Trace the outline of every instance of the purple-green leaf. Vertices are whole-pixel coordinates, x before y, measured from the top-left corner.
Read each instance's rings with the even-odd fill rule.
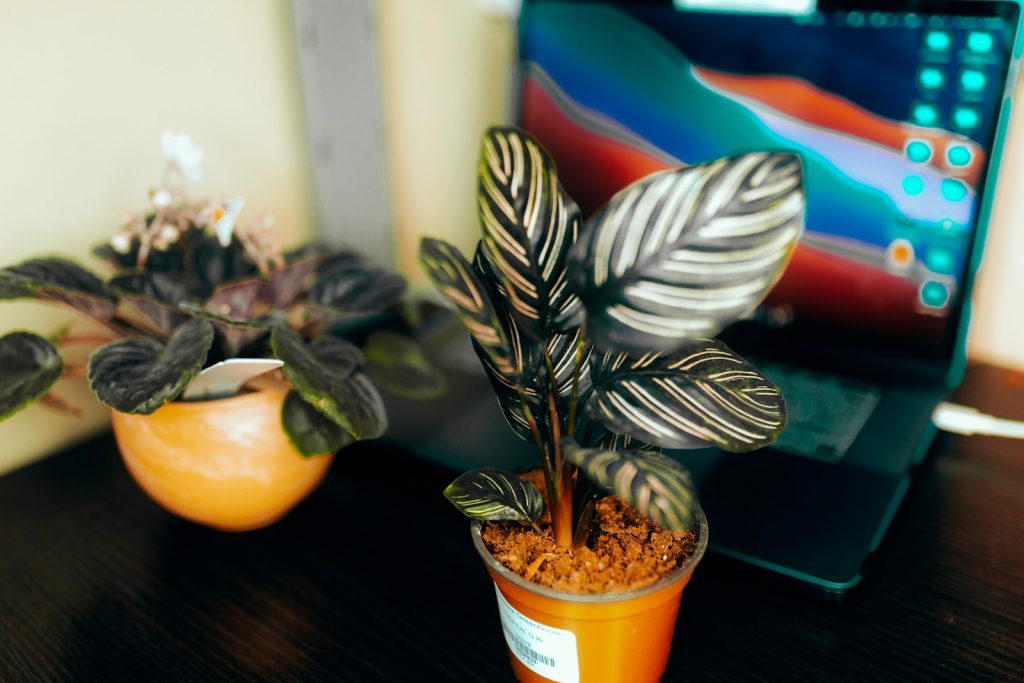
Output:
[[[26,332],[13,332],[0,338],[0,420],[4,420],[45,395],[59,378],[63,369],[63,362],[56,347],[51,342],[40,336]]]

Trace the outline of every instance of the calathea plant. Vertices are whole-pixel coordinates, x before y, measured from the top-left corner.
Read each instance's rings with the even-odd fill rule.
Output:
[[[161,183],[150,191],[150,207],[127,216],[121,229],[95,253],[110,264],[114,274],[105,280],[73,262],[60,258],[37,258],[0,270],[0,299],[30,298],[71,307],[101,326],[107,343],[92,352],[87,363],[64,363],[62,351],[95,337],[61,333],[49,339],[29,332],[15,332],[0,338],[0,419],[5,419],[35,400],[71,410],[50,391],[60,376],[87,374],[89,384],[101,402],[119,412],[149,414],[180,395],[202,369],[232,358],[276,358],[283,362],[282,373],[292,389],[283,406],[282,424],[300,454],[331,453],[350,441],[381,436],[387,423],[381,399],[373,381],[413,396],[432,396],[440,390],[440,378],[411,339],[387,331],[369,336],[364,351],[334,333],[352,319],[396,307],[406,287],[403,278],[372,266],[355,253],[310,245],[286,252],[265,219],[243,227],[236,222],[244,201],[241,197],[214,204],[188,199],[180,181],[200,178],[202,153],[187,136],[165,133],[163,143],[167,164]]]
[[[679,531],[691,523],[692,488],[686,471],[657,449],[716,446],[732,452],[752,451],[773,441],[786,425],[785,403],[777,387],[712,335],[753,310],[779,278],[803,229],[804,194],[800,159],[788,154],[756,153],[655,173],[622,190],[584,224],[578,209],[560,185],[552,158],[533,137],[513,128],[493,128],[484,136],[478,168],[478,203],[483,235],[471,263],[443,240],[424,239],[419,250],[422,266],[470,335],[509,424],[518,435],[533,442],[539,452],[555,542],[564,547],[585,542],[596,493],[605,490],[617,494],[662,526]],[[507,472],[487,468],[463,474],[444,493],[465,514],[476,519],[537,521],[543,511],[542,495],[533,485]]]

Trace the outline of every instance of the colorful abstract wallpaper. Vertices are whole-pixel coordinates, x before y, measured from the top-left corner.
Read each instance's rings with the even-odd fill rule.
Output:
[[[786,273],[766,303],[787,318],[864,331],[934,348],[942,343],[965,276],[984,181],[1006,83],[1015,24],[997,16],[925,16],[903,13],[832,11],[797,17],[676,11],[671,4],[532,1],[525,4],[519,30],[522,65],[521,121],[553,154],[565,187],[587,215],[626,185],[654,171],[753,150],[791,151],[803,157],[807,194],[806,233]]]

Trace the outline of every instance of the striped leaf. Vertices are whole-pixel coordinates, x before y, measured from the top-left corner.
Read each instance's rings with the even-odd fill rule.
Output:
[[[556,394],[564,418],[571,397],[574,365],[576,361],[577,346],[583,331],[577,328],[565,334],[551,333],[543,341],[531,338],[522,333],[517,318],[509,314],[500,303],[504,299],[505,289],[493,274],[492,267],[484,256],[482,246],[478,245],[472,267],[483,281],[489,285],[495,305],[503,315],[504,328],[513,352],[514,364],[517,370],[516,381],[502,377],[477,348],[477,350],[497,395],[503,412],[512,429],[522,438],[528,440],[532,438],[522,409],[519,395],[515,388],[517,382],[521,382],[536,418],[543,423],[547,416],[547,406],[540,401],[540,396],[546,396],[550,384],[543,356],[544,348],[552,360],[558,390]],[[590,393],[589,360],[593,349],[588,345],[584,349],[583,362],[579,378],[579,394],[582,402]]]
[[[583,448],[567,438],[563,442],[563,452],[566,459],[579,467],[598,485],[610,490],[662,527],[672,530],[681,531],[689,528],[693,519],[692,511],[696,498],[692,481],[688,472],[674,460],[657,452],[636,450],[619,451]]]
[[[636,358],[621,354],[606,353],[594,359],[591,366],[595,391],[586,405],[587,416],[601,422],[610,431],[666,448],[694,448],[714,446],[733,452],[751,451],[773,442],[786,425],[785,401],[776,386],[718,340],[699,339],[685,342],[682,348],[669,354],[649,354]]]
[[[566,332],[581,323],[583,305],[567,283],[566,263],[569,251],[579,233],[581,222],[579,209],[560,186],[554,164],[549,154],[528,134],[515,128],[495,128],[488,130],[483,139],[478,166],[478,208],[483,232],[482,247],[487,260],[502,283],[508,308],[526,334],[543,340],[550,332]]]
[[[536,522],[543,512],[543,499],[537,488],[531,483],[511,473],[493,468],[484,468],[471,471],[461,475],[444,490],[445,497],[466,516],[485,521],[515,520]]]
[[[589,222],[570,254],[569,268],[572,285],[586,307],[588,340],[601,349],[638,354],[675,349],[683,340],[715,335],[719,329],[751,312],[779,279],[803,229],[804,195],[800,158],[787,154],[756,153],[719,160],[712,163],[653,174],[618,193]]]
[[[493,302],[487,285],[455,247],[441,240],[425,238],[421,241],[419,254],[421,264],[428,277],[451,307],[456,317],[467,330],[495,370],[504,377],[511,378],[517,376],[511,347],[498,311]]]

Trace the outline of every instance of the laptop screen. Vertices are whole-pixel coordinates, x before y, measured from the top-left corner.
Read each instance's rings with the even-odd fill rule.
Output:
[[[688,0],[608,3],[526,0],[520,22],[521,123],[553,153],[564,186],[587,216],[626,184],[657,170],[754,150],[792,151],[804,158],[807,195],[806,233],[784,276],[754,318],[771,327],[839,330],[843,339],[938,358],[951,353],[982,195],[1006,88],[1018,18],[1015,2],[819,2],[816,10],[796,15],[682,10]]]

